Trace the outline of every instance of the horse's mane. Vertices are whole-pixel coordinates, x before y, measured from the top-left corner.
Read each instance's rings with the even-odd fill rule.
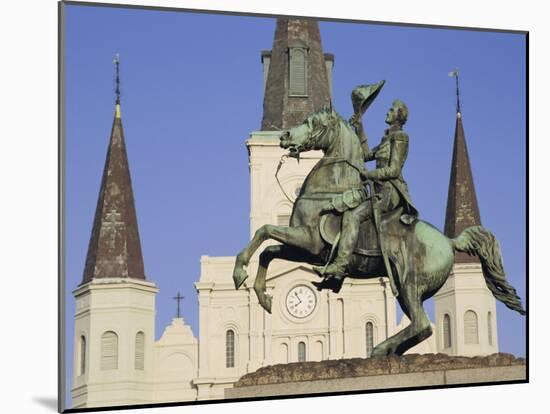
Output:
[[[355,134],[355,132],[347,120],[346,120],[337,112],[330,106],[323,106],[323,108],[310,115],[310,118],[314,127],[316,128],[320,126],[325,127],[331,126],[331,124],[336,124],[338,123],[345,126],[351,133]]]

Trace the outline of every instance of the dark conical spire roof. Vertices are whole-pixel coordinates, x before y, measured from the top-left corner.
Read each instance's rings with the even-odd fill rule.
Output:
[[[82,283],[86,283],[94,279],[103,278],[131,278],[145,280],[144,268],[129,167],[120,112],[119,98],[117,94],[117,101],[111,135],[92,229]]]
[[[263,52],[271,57],[267,74],[263,108],[262,130],[278,130],[290,128],[300,123],[312,113],[319,110],[325,105],[330,104],[330,80],[326,68],[326,60],[333,61],[333,56],[323,54],[319,25],[316,20],[306,19],[278,18],[277,20],[272,52]]]
[[[457,113],[455,130],[453,154],[452,161],[445,222],[445,235],[450,238],[456,238],[465,228],[476,225],[481,225],[480,215],[472,173],[470,164],[462,120],[461,112],[458,111],[459,107],[457,105]],[[478,262],[477,258],[458,252],[455,257],[455,262],[460,263],[474,263]]]

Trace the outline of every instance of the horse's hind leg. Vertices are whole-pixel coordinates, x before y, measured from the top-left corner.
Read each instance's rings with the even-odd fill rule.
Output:
[[[315,237],[316,233],[308,226],[292,227],[269,225],[263,225],[256,232],[250,243],[236,256],[233,278],[236,290],[241,286],[248,276],[244,267],[247,266],[253,254],[265,240],[273,239],[282,243],[303,249],[313,254],[318,254],[321,249],[320,237]]]
[[[410,277],[408,286],[401,288],[399,294],[399,301],[404,313],[408,316],[411,321],[410,325],[401,331],[376,346],[372,352],[372,356],[382,356],[392,354],[401,355],[411,348],[421,342],[432,334],[432,329],[430,321],[422,305],[421,295],[417,288],[416,278]]]
[[[315,258],[301,249],[286,245],[273,245],[265,248],[259,256],[259,265],[254,285],[254,289],[261,305],[267,312],[271,313],[272,299],[271,295],[266,293],[266,278],[267,270],[271,261],[275,259],[281,259],[296,262],[310,261],[315,261]]]

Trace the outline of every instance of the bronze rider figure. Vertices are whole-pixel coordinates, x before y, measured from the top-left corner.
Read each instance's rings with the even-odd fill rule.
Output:
[[[366,192],[362,191],[360,197],[352,197],[351,202],[346,200],[345,193],[336,197],[323,208],[323,212],[332,212],[336,211],[342,214],[341,234],[336,257],[326,268],[320,267],[312,268],[319,274],[325,277],[325,281],[314,284],[320,289],[329,288],[336,292],[340,290],[344,278],[347,274],[347,266],[350,260],[359,236],[360,223],[373,218],[373,202],[381,214],[403,206],[404,210],[400,220],[406,224],[410,224],[418,217],[418,212],[410,197],[407,185],[402,175],[402,170],[408,154],[409,139],[407,133],[403,131],[403,126],[406,122],[408,117],[408,108],[401,100],[395,100],[387,113],[385,121],[388,126],[379,145],[369,150],[365,135],[359,118],[361,114],[355,114],[349,122],[354,125],[362,144],[365,161],[376,160],[376,169],[360,174],[363,180],[369,180],[373,182],[376,196],[367,198]]]

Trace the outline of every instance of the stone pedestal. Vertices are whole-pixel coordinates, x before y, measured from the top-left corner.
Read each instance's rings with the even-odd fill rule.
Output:
[[[401,356],[379,357],[364,359],[360,358],[274,365],[262,368],[255,372],[244,376],[229,389],[225,391],[225,399],[265,397],[273,396],[333,393],[352,391],[363,391],[384,389],[389,390],[402,388],[467,384],[518,382],[526,381],[526,360],[507,354],[500,353],[482,357],[460,357],[443,354],[416,354]]]

